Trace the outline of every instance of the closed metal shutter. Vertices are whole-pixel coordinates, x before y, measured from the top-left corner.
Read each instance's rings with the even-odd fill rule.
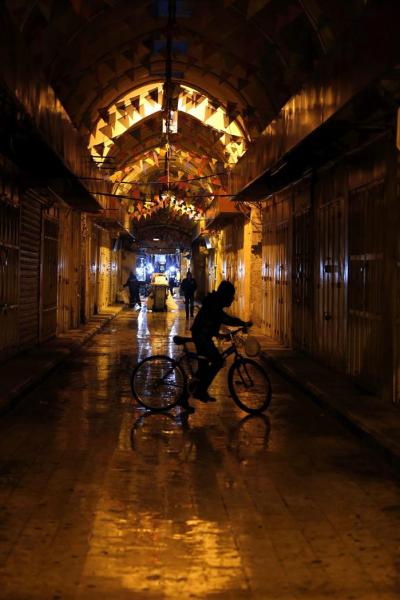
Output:
[[[264,263],[262,272],[264,283],[263,312],[264,330],[266,334],[280,341],[287,346],[291,344],[291,267],[290,263],[291,249],[291,190],[285,190],[276,196],[267,206],[263,216],[263,238],[262,243],[263,247],[262,254]]]
[[[89,288],[89,311],[88,316],[99,313],[99,307],[97,290],[99,275],[99,231],[92,223],[91,227],[90,244],[90,265]]]
[[[58,273],[58,299],[57,332],[64,332],[70,329],[79,327],[80,321],[80,279],[81,275],[80,271],[81,257],[81,226],[80,213],[74,212],[70,209],[60,209],[59,220],[59,237],[58,244],[59,250]]]
[[[364,386],[374,392],[378,391],[381,383],[383,360],[383,332],[382,328],[383,306],[383,251],[385,231],[384,219],[385,209],[384,182],[380,181],[351,191],[349,198],[349,253],[348,338],[348,372]]]
[[[397,287],[396,300],[395,335],[395,340],[394,344],[395,350],[395,380],[394,401],[400,404],[400,240],[398,240],[397,255],[397,270],[396,283]]]
[[[6,358],[17,351],[18,343],[18,280],[19,258],[19,227],[20,211],[19,207],[6,203],[0,201],[0,359]]]
[[[324,198],[332,198],[334,192],[321,186],[318,198],[320,204],[317,211],[316,238],[317,275],[316,284],[316,350],[320,358],[330,365],[342,369],[344,365],[346,331],[344,326],[345,318],[345,236],[344,197],[337,197],[323,204]]]
[[[40,261],[41,239],[41,203],[35,199],[30,197],[24,197],[21,203],[21,224],[20,247],[20,298],[19,321],[20,343],[21,348],[31,347],[39,342],[39,306],[40,284]]]
[[[52,337],[56,334],[57,324],[57,288],[58,252],[58,233],[59,225],[55,220],[46,218],[43,221],[43,248],[42,271],[42,291],[40,340],[44,341]]]
[[[98,303],[98,311],[100,312],[105,308],[110,305],[111,277],[111,249],[110,234],[106,231],[100,231],[99,263],[98,268],[99,273],[98,282],[98,295],[97,299]]]
[[[300,350],[310,352],[312,348],[313,322],[313,289],[312,234],[313,236],[311,211],[308,210],[301,213],[295,214],[293,218],[293,268],[292,273],[293,321],[293,345]]]

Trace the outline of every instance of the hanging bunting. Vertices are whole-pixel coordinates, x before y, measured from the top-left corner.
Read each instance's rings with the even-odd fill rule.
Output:
[[[150,99],[151,100],[155,103],[158,103],[158,99],[159,93],[158,87],[154,89],[149,91],[146,97],[146,99]]]
[[[101,143],[94,146],[93,147],[97,154],[101,156],[103,156],[104,148],[104,143]]]
[[[139,112],[140,104],[140,100],[141,100],[140,96],[139,96],[132,98],[130,101],[130,105],[138,112]]]
[[[128,128],[130,123],[130,120],[128,116],[124,116],[124,117],[118,119],[118,121],[123,127]]]
[[[99,131],[106,137],[110,139],[112,139],[112,134],[113,130],[111,126],[110,125],[106,125],[106,126],[100,128]]]
[[[113,128],[115,127],[116,119],[116,113],[114,112],[110,114],[108,124]]]
[[[125,102],[123,100],[122,102],[116,103],[115,107],[116,107],[117,112],[122,116],[124,116],[126,112]]]
[[[109,121],[109,113],[107,109],[103,108],[102,109],[98,109],[98,112],[100,116],[107,125]]]

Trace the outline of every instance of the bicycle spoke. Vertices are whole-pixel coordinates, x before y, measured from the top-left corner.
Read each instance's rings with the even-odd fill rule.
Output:
[[[270,402],[271,396],[271,388],[268,376],[262,366],[255,361],[249,359],[243,358],[232,365],[231,369],[228,376],[228,382],[232,397],[241,409],[251,413],[261,412],[267,408]]]
[[[140,404],[152,410],[165,410],[175,405],[183,393],[186,383],[184,374],[174,360],[166,356],[153,356],[145,359],[137,366],[132,375],[131,382],[132,390],[133,394]]]

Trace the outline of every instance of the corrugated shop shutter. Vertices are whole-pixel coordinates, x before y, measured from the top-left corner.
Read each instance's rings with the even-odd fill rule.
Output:
[[[19,207],[0,201],[0,359],[6,358],[17,351],[18,341],[18,279],[19,257],[19,227],[20,211]]]
[[[110,283],[111,279],[111,259],[110,236],[108,231],[100,230],[100,237],[99,259],[98,270],[99,274],[98,281],[98,294],[97,298],[98,302],[98,310],[100,312],[110,304],[110,295],[111,287]]]
[[[382,363],[384,359],[382,322],[383,316],[383,268],[385,225],[382,216],[385,212],[384,181],[378,181],[362,187],[351,190],[349,200],[349,277],[348,316],[348,373],[373,392],[379,391],[381,381]]]
[[[266,334],[280,340],[284,345],[291,345],[291,267],[290,263],[291,249],[291,189],[280,192],[268,203],[263,216],[263,269],[262,274],[264,281],[263,314],[263,320]]]
[[[396,300],[395,327],[395,378],[394,382],[395,386],[394,395],[394,401],[400,404],[400,241],[398,238],[397,245],[397,274],[396,278],[397,286]]]
[[[40,339],[43,341],[52,337],[56,334],[57,324],[57,288],[58,252],[58,233],[59,227],[58,223],[55,219],[45,218],[43,221],[43,249],[42,272],[42,284],[41,325]]]
[[[21,348],[26,348],[35,345],[39,340],[39,306],[40,284],[40,263],[41,241],[41,226],[42,212],[41,203],[37,200],[29,196],[22,199],[21,206],[21,225],[20,248],[20,303],[19,318],[20,344]]]

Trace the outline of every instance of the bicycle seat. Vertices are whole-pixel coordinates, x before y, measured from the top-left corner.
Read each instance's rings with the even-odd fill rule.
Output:
[[[178,345],[182,345],[188,342],[191,342],[193,338],[189,337],[185,337],[176,335],[176,336],[173,337],[173,342]]]

